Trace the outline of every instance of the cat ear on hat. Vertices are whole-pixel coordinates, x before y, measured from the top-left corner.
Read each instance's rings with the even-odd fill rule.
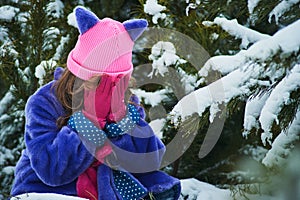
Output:
[[[78,29],[79,29],[81,35],[83,34],[95,25],[100,21],[98,17],[92,12],[81,6],[77,6],[75,9],[75,13],[76,19],[78,25]]]
[[[123,24],[128,33],[133,41],[137,40],[140,36],[146,29],[148,25],[148,22],[144,19],[132,19],[130,20],[124,21]]]

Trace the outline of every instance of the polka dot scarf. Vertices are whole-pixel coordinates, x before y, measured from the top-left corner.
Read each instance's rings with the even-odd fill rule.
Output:
[[[104,130],[99,129],[99,128],[92,123],[89,119],[87,119],[81,111],[75,112],[70,118],[68,122],[68,126],[70,127],[78,133],[85,139],[90,142],[98,146],[102,146],[107,138],[111,138],[116,137],[120,135],[122,135],[132,130],[140,120],[140,115],[138,111],[133,104],[128,104],[127,109],[127,113],[125,117],[120,121],[118,123],[114,123],[106,124]]]
[[[134,105],[128,103],[127,110],[127,114],[120,122],[107,124],[106,125],[104,130],[100,129],[96,126],[88,119],[84,115],[81,111],[75,112],[70,118],[68,122],[68,126],[74,130],[84,138],[96,145],[100,146],[104,145],[106,139],[116,137],[132,130],[140,120],[140,114]],[[147,194],[147,190],[137,181],[127,173],[121,171],[113,170],[113,177],[115,186],[118,193],[122,196],[123,200],[132,200],[139,199]]]
[[[147,194],[146,188],[145,190],[144,187],[140,185],[140,183],[126,173],[125,172],[113,170],[113,176],[114,182],[116,189],[120,195],[121,195],[123,200],[133,200],[140,199]]]

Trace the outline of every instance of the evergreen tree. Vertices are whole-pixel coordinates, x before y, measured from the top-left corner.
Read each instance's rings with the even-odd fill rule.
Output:
[[[298,124],[299,120],[299,84],[296,83],[299,78],[299,38],[295,34],[299,29],[299,1],[275,1],[271,3],[265,0],[257,1],[209,1],[169,1],[141,0],[140,10],[146,12],[140,17],[146,17],[153,27],[166,28],[178,31],[187,35],[200,44],[208,52],[211,57],[204,65],[199,64],[198,68],[189,63],[178,63],[170,65],[159,63],[164,66],[157,67],[157,63],[164,55],[159,55],[154,59],[152,64],[153,70],[164,71],[163,77],[159,72],[155,75],[165,80],[171,74],[174,68],[181,75],[176,81],[181,82],[188,75],[193,74],[199,84],[194,85],[194,91],[180,99],[173,98],[174,89],[165,83],[164,85],[168,90],[163,94],[167,97],[161,100],[167,113],[171,113],[170,118],[161,125],[165,141],[171,141],[177,131],[180,135],[180,127],[185,127],[187,131],[197,127],[198,132],[189,139],[195,138],[193,144],[173,166],[173,172],[181,177],[195,177],[219,185],[259,182],[265,179],[260,172],[273,168],[280,168],[294,145],[299,143],[298,137],[300,132]],[[222,133],[218,142],[210,153],[206,157],[199,159],[198,154],[205,137],[209,124],[218,117],[226,119]],[[210,87],[209,83],[220,79],[225,90],[222,99],[213,100],[204,98]],[[139,91],[140,96],[144,97],[144,103],[151,104],[150,95],[145,94],[154,88],[144,86],[144,92]],[[168,34],[158,38],[163,41],[173,41],[176,50],[179,51],[182,45],[173,40],[172,35]],[[253,160],[246,169],[237,166],[245,159]],[[200,108],[196,106],[187,111],[183,111],[189,103],[194,105],[201,104]],[[250,165],[262,170],[251,171]],[[216,108],[222,111],[216,115]],[[153,57],[153,47],[149,57]],[[178,126],[173,126],[174,118]],[[171,51],[166,48],[162,51]],[[180,73],[181,69],[186,73]],[[161,86],[157,90],[163,90]],[[224,105],[227,109],[221,109]]]
[[[131,7],[138,2],[132,1],[115,0],[109,3],[103,0],[99,1],[65,1],[55,0],[47,1],[41,0],[19,1],[8,0],[6,1],[1,1],[0,6],[1,15],[0,20],[0,44],[1,48],[0,53],[0,75],[1,79],[0,104],[0,188],[0,199],[9,196],[11,186],[13,179],[14,167],[21,154],[22,149],[24,149],[24,109],[27,99],[41,86],[53,79],[53,71],[58,66],[65,67],[66,59],[70,51],[74,46],[78,36],[78,30],[67,21],[71,18],[69,15],[77,5],[82,5],[91,9],[101,17],[112,17],[118,20],[123,21],[132,18]]]
[[[0,3],[0,10],[3,14],[0,18],[0,75],[1,79],[0,104],[0,192],[0,198],[8,197],[13,177],[14,167],[24,147],[23,137],[24,129],[24,106],[29,96],[41,86],[51,80],[53,71],[56,66],[65,66],[67,56],[77,39],[78,31],[68,23],[69,15],[77,4],[91,8],[99,17],[111,17],[120,21],[135,17],[147,19],[150,26],[159,29],[166,28],[172,32],[157,31],[154,35],[146,35],[138,42],[136,48],[139,54],[134,55],[134,65],[152,62],[152,68],[137,67],[135,71],[138,89],[134,91],[142,100],[147,112],[147,119],[154,128],[159,128],[158,132],[163,133],[163,140],[168,144],[177,135],[184,136],[182,142],[193,140],[192,144],[181,150],[185,152],[172,166],[168,166],[164,169],[181,178],[194,177],[224,187],[235,184],[264,182],[272,168],[278,174],[295,146],[299,143],[299,80],[299,40],[292,31],[299,32],[299,1],[290,1],[280,0],[272,2],[265,0],[232,1],[224,0],[182,1],[151,0],[127,1],[121,0],[103,1],[66,1],[54,0],[48,1],[40,0],[20,1],[7,0]],[[199,102],[194,99],[190,103],[205,105],[202,110],[195,106],[194,112],[180,113],[177,109],[184,100],[209,88],[209,84],[218,79],[222,80],[228,92],[223,94],[225,98],[218,101],[205,102],[205,95],[199,97]],[[222,133],[217,143],[209,154],[201,159],[197,156],[212,122],[218,119],[226,119]],[[174,38],[172,31],[177,31],[189,37],[196,43],[201,45],[207,54],[191,45],[184,49],[183,38]],[[199,51],[205,62],[195,63],[200,59],[188,55]],[[244,78],[235,82],[239,87],[226,87],[240,76]],[[257,174],[248,167],[255,165]],[[245,164],[244,160],[252,160]]]

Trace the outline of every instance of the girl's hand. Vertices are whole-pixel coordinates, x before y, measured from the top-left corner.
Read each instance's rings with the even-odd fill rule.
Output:
[[[125,93],[128,87],[129,82],[131,75],[132,74],[128,74],[124,75],[118,75],[115,79],[115,85],[112,90],[111,107],[110,114],[109,112],[108,120],[110,123],[113,122],[119,122],[126,114],[126,108],[125,97]]]
[[[97,126],[102,129],[104,128],[107,121],[107,116],[109,115],[111,107],[112,93],[113,89],[115,86],[115,77],[112,77],[104,74],[101,78],[99,85],[95,88],[89,89],[85,89],[84,94],[84,105],[83,114]]]

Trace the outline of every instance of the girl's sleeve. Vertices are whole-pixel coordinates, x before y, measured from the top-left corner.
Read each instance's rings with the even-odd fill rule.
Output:
[[[160,139],[156,136],[150,126],[145,122],[144,122],[143,126],[138,125],[128,133],[119,136],[110,140],[115,153],[112,161],[113,165],[119,166],[124,169],[130,172],[135,173],[141,173],[154,171],[159,169],[161,165],[162,159],[166,149],[164,145]]]
[[[50,186],[57,186],[66,184],[73,181],[90,166],[94,159],[93,155],[88,151],[80,139],[76,132],[67,126],[63,126],[60,130],[56,127],[56,121],[60,114],[62,107],[50,99],[42,95],[37,94],[30,97],[27,103],[25,111],[26,120],[25,129],[25,138],[26,148],[27,148],[31,166],[41,181]]]

